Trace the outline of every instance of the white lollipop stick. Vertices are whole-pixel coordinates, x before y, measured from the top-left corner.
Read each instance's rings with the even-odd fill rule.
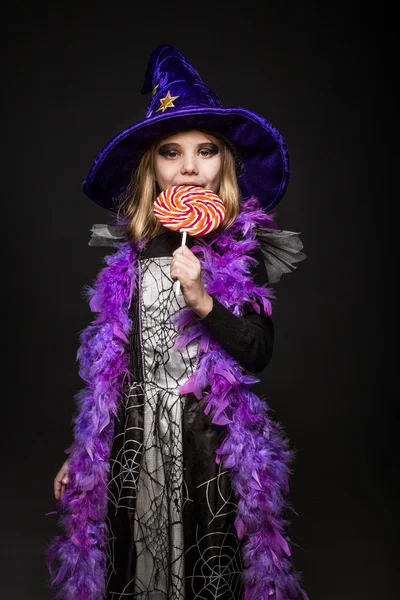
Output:
[[[181,246],[184,246],[186,243],[187,232],[183,230],[182,235],[183,233],[182,237]],[[180,282],[181,281],[177,280],[176,293],[176,295],[179,295],[180,291]]]

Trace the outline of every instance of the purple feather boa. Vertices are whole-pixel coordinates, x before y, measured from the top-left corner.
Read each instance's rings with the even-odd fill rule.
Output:
[[[60,524],[67,535],[56,537],[46,550],[46,560],[52,578],[50,584],[55,591],[55,597],[61,600],[99,600],[105,597],[105,573],[106,563],[104,550],[107,538],[105,519],[107,503],[108,460],[113,434],[113,427],[124,378],[129,376],[127,355],[125,349],[131,326],[128,316],[128,309],[136,278],[135,259],[141,246],[132,247],[127,243],[122,243],[117,254],[106,257],[107,266],[99,273],[93,288],[88,288],[87,294],[92,312],[99,312],[99,316],[82,332],[77,357],[80,364],[79,374],[86,383],[86,388],[77,393],[78,408],[74,429],[74,441],[70,449],[69,480],[67,489],[57,506],[57,510],[60,514]]]
[[[78,405],[70,463],[68,488],[57,507],[65,535],[55,537],[45,552],[51,577],[50,584],[59,600],[100,600],[105,597],[105,558],[108,461],[113,435],[113,426],[124,378],[129,376],[126,348],[131,326],[128,311],[131,298],[136,286],[136,257],[145,245],[144,241],[133,246],[126,242],[118,244],[116,253],[106,258],[107,265],[98,275],[93,287],[88,289],[91,309],[100,314],[81,335],[81,343],[78,353],[81,376],[87,387],[77,395]],[[191,310],[182,310],[176,320],[178,331],[175,348],[184,347],[190,340],[199,339],[197,365],[192,376],[180,389],[182,394],[193,393],[204,405],[204,411],[227,432],[215,458],[228,469],[238,503],[235,525],[239,539],[243,539],[245,600],[287,600],[297,598],[299,593],[307,600],[307,595],[299,584],[300,576],[292,570],[284,509],[291,508],[285,497],[289,490],[289,476],[294,455],[280,425],[269,418],[267,404],[250,391],[250,386],[260,380],[247,374],[213,339]],[[245,255],[257,246],[256,227],[275,227],[273,219],[262,210],[257,200],[253,198],[243,203],[241,213],[228,231],[210,236],[208,242],[200,238],[192,250],[200,259],[207,291],[237,315],[242,314],[244,304],[249,301],[258,312],[261,306],[270,315],[273,292],[267,287],[257,287],[249,277],[250,258]]]

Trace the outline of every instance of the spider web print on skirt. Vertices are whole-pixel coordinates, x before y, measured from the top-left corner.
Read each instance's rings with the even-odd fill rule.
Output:
[[[170,321],[171,312],[180,310],[182,299],[175,296],[169,273],[170,259],[166,257],[141,261],[140,312],[137,297],[132,304],[133,331],[143,331],[145,362],[141,365],[139,349],[142,342],[138,336],[133,340],[132,357],[137,362],[130,365],[137,380],[145,376],[145,381],[137,381],[128,388],[116,427],[110,465],[108,525],[109,531],[107,580],[110,600],[126,598],[233,600],[243,596],[241,577],[242,566],[240,547],[233,524],[237,509],[227,472],[215,463],[215,453],[220,443],[220,430],[205,416],[196,398],[180,396],[176,391],[192,372],[192,363],[198,344],[189,344],[183,354],[172,351],[176,331]],[[140,313],[142,321],[139,328],[138,317]]]

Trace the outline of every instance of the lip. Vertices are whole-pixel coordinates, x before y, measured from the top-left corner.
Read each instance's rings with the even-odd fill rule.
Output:
[[[203,187],[203,186],[195,182],[183,182],[176,185],[185,186],[190,186]]]

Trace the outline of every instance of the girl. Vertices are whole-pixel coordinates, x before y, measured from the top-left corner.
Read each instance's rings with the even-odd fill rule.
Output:
[[[70,456],[54,479],[54,491],[65,536],[56,537],[47,549],[52,586],[60,599],[120,600],[124,598],[156,600],[213,599],[230,600],[296,598],[301,590],[298,573],[293,572],[283,510],[288,506],[285,497],[293,454],[280,427],[269,418],[267,406],[249,389],[272,358],[274,331],[271,317],[272,283],[304,257],[297,234],[279,231],[267,211],[279,201],[288,183],[288,162],[283,139],[270,124],[244,109],[224,109],[180,52],[168,45],[157,46],[149,61],[143,92],[153,91],[145,120],[118,135],[99,153],[83,185],[84,192],[97,203],[119,214],[113,224],[94,227],[90,244],[116,246],[88,294],[91,308],[98,316],[81,335],[80,374],[87,386],[77,395],[78,407]],[[153,214],[153,201],[161,191],[175,185],[195,185],[216,192],[225,204],[225,220],[217,230],[201,238],[188,238],[186,246],[181,246],[181,234],[164,228]],[[176,294],[176,280],[180,281],[181,293]]]

